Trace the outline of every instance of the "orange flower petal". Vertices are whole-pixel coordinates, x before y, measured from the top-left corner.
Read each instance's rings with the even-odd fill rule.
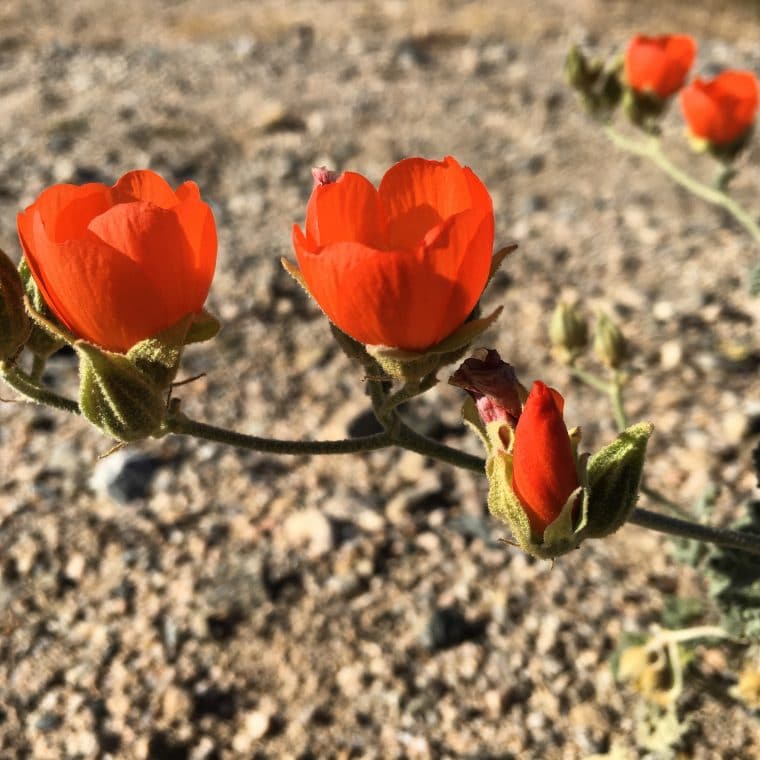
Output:
[[[312,244],[322,246],[338,242],[355,241],[379,248],[385,247],[385,220],[377,191],[371,183],[361,175],[351,172],[345,172],[334,182],[315,187],[307,207],[306,234]]]
[[[175,322],[188,313],[199,310],[202,304],[192,303],[189,298],[195,291],[192,265],[197,255],[190,246],[178,218],[173,209],[167,210],[147,202],[120,203],[91,221],[89,228],[91,233],[107,245],[133,261],[140,267],[142,280],[150,282],[153,288],[161,293],[161,308],[169,321],[166,326]],[[134,290],[134,283],[125,282],[121,285],[127,290]]]
[[[307,240],[297,225],[294,229],[293,241],[299,265],[311,292],[330,320],[346,333],[365,344],[393,346],[409,350],[420,350],[437,342],[439,326],[430,319],[431,313],[437,317],[452,299],[452,290],[456,285],[429,271],[421,257],[406,251],[381,251],[353,242],[333,244],[314,252],[307,249]]]
[[[176,194],[169,184],[158,174],[150,170],[134,170],[123,175],[112,188],[112,192],[115,203],[128,203],[134,201],[146,201],[166,209],[172,208],[178,201]]]
[[[34,225],[34,240],[35,258],[29,260],[48,304],[65,325],[74,333],[112,351],[125,351],[144,337],[154,334],[169,324],[163,306],[163,293],[146,280],[140,267],[128,258],[95,239],[74,241],[56,244],[49,240],[40,216],[37,212]],[[44,268],[33,265],[32,261],[44,261]]]
[[[544,529],[557,518],[572,493],[579,485],[578,477],[568,431],[564,423],[561,410],[556,401],[557,392],[550,389],[542,382],[536,380],[529,394],[515,430],[513,453],[513,477],[512,488],[525,509],[533,529],[537,534],[543,534]]]
[[[631,40],[625,54],[625,76],[629,86],[638,91],[651,91],[661,98],[667,98],[681,88],[696,56],[697,47],[694,39],[686,35],[664,35],[653,37],[638,35]]]
[[[188,243],[194,254],[193,258],[186,264],[192,279],[192,286],[187,298],[188,304],[195,305],[194,311],[200,311],[209,291],[216,264],[217,252],[217,237],[215,221],[210,207],[202,201],[196,187],[196,193],[183,191],[184,185],[177,190],[178,196],[184,198],[172,211],[176,216],[184,232]]]
[[[758,81],[753,73],[740,71],[725,71],[712,80],[697,79],[688,87],[683,90],[680,97],[682,112],[692,134],[716,144],[728,144],[741,137],[753,124],[758,106]]]
[[[454,158],[448,157],[441,162],[412,157],[401,161],[388,170],[381,181],[378,192],[389,221],[389,235],[391,248],[414,248],[430,229],[453,215],[472,207],[473,201],[468,180],[462,168]]]

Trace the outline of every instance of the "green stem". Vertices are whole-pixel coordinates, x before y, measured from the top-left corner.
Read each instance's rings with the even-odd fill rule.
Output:
[[[722,208],[732,215],[739,224],[751,235],[755,242],[760,243],[760,227],[749,213],[726,193],[721,189],[714,188],[700,182],[673,164],[662,151],[658,141],[654,140],[645,142],[625,137],[609,126],[604,128],[605,134],[615,145],[629,153],[649,159],[658,166],[676,182],[696,196],[707,202]]]
[[[15,366],[1,361],[0,366],[0,377],[9,385],[29,401],[50,406],[74,414],[79,414],[80,410],[77,402],[62,396],[37,384],[27,375]]]
[[[193,420],[181,414],[169,415],[165,425],[165,431],[256,451],[284,455],[327,455],[360,453],[385,448],[393,444],[393,440],[388,432],[357,438],[329,441],[295,441],[263,438],[239,433]]]
[[[616,373],[614,378],[608,389],[608,394],[612,407],[613,414],[619,432],[624,432],[629,426],[629,421],[624,408],[622,392],[623,384],[618,373]]]
[[[589,386],[605,394],[610,395],[611,391],[611,384],[591,373],[574,366],[569,366],[568,368],[571,374]]]
[[[33,358],[33,362],[31,371],[29,374],[30,379],[36,384],[39,384],[46,365],[46,359],[35,354]]]
[[[760,556],[760,535],[756,535],[734,531],[719,529],[674,518],[644,509],[636,508],[629,519],[630,523],[652,530],[684,538],[713,544],[727,548],[739,549],[748,553]]]
[[[619,374],[615,374],[614,379],[610,382],[606,381],[594,374],[574,366],[570,366],[569,370],[571,374],[589,386],[609,397],[616,425],[620,432],[624,431],[629,426],[629,422],[623,406],[622,391],[623,384]]]
[[[426,392],[436,385],[437,381],[436,373],[434,372],[415,382],[408,382],[399,390],[386,396],[381,411],[384,414],[394,409],[412,399]]]
[[[398,424],[393,433],[393,440],[400,446],[437,460],[445,462],[460,468],[480,473],[485,473],[485,460],[480,457],[474,456],[440,443],[418,433],[411,428],[398,417]]]
[[[690,513],[683,507],[662,494],[658,491],[642,483],[639,488],[640,492],[653,501],[663,506],[675,514],[686,518],[690,517]]]

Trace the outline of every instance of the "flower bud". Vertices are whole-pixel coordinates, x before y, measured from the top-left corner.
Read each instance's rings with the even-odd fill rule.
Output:
[[[591,456],[588,461],[587,470],[589,496],[586,535],[592,538],[603,537],[616,531],[627,521],[636,504],[645,458],[647,444],[654,427],[649,423],[640,423],[630,427],[619,435],[615,440]]]
[[[486,425],[497,420],[507,422],[512,428],[516,425],[521,413],[523,403],[527,396],[527,390],[518,382],[513,366],[502,361],[497,351],[492,349],[477,349],[469,359],[465,360],[449,379],[450,384],[464,389],[469,393],[475,404],[481,421]]]
[[[600,313],[597,318],[595,329],[594,348],[601,362],[612,368],[616,369],[620,367],[627,357],[628,353],[628,342],[617,325],[605,313]]]
[[[559,301],[551,317],[549,327],[549,336],[552,343],[565,361],[569,361],[584,350],[588,344],[588,327],[586,319],[576,305]]]
[[[166,404],[163,391],[124,354],[108,352],[83,341],[77,341],[74,346],[79,358],[80,380],[79,403],[83,416],[91,423],[105,433],[120,441],[129,442],[152,436],[158,436],[166,414]]]
[[[615,62],[610,65],[598,59],[589,61],[585,54],[579,46],[573,46],[568,53],[565,63],[565,76],[571,87],[576,90],[583,106],[592,116],[601,119],[608,119],[618,106],[622,95],[622,88],[619,78],[619,62]]]
[[[25,310],[23,298],[24,293],[23,286],[18,270],[8,256],[0,249],[0,361],[14,358],[20,351],[29,337],[31,329],[31,323]]]

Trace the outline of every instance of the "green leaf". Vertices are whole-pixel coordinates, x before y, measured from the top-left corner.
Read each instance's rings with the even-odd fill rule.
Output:
[[[709,591],[717,604],[721,614],[721,624],[731,634],[760,643],[760,563],[757,556],[735,548],[725,549],[713,546],[703,569],[709,584]],[[760,499],[748,503],[745,517],[732,527],[740,532],[760,536]]]

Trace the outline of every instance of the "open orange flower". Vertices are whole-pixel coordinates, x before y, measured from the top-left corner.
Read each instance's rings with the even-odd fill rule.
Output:
[[[32,275],[51,311],[75,336],[115,352],[125,352],[136,343],[173,325],[186,316],[201,311],[210,286],[216,262],[217,238],[213,215],[194,182],[186,182],[175,191],[153,171],[139,170],[127,173],[112,187],[97,183],[81,185],[55,185],[43,191],[36,201],[17,216],[18,234]]]
[[[680,99],[683,114],[691,133],[696,137],[717,145],[726,145],[742,137],[753,124],[758,106],[758,80],[753,73],[746,71],[724,71],[712,80],[697,79],[681,92]]]
[[[641,92],[650,92],[662,99],[668,98],[683,86],[687,74],[693,63],[697,48],[694,39],[686,35],[664,35],[651,37],[637,34],[630,42],[625,55],[624,69],[626,82],[634,90]]]
[[[529,394],[515,429],[513,449],[513,472],[512,489],[524,508],[534,532],[541,536],[546,527],[558,517],[574,490],[580,485],[570,438],[563,419],[564,400],[557,391],[548,387],[542,382],[536,380]]]
[[[377,189],[361,175],[346,171],[336,181],[316,185],[308,205],[305,232],[294,225],[293,242],[301,273],[313,297],[336,326],[361,343],[422,351],[440,342],[465,322],[481,296],[489,276],[494,238],[494,219],[491,199],[484,185],[469,168],[463,168],[450,156],[441,162],[415,158],[402,160],[387,171]]]

